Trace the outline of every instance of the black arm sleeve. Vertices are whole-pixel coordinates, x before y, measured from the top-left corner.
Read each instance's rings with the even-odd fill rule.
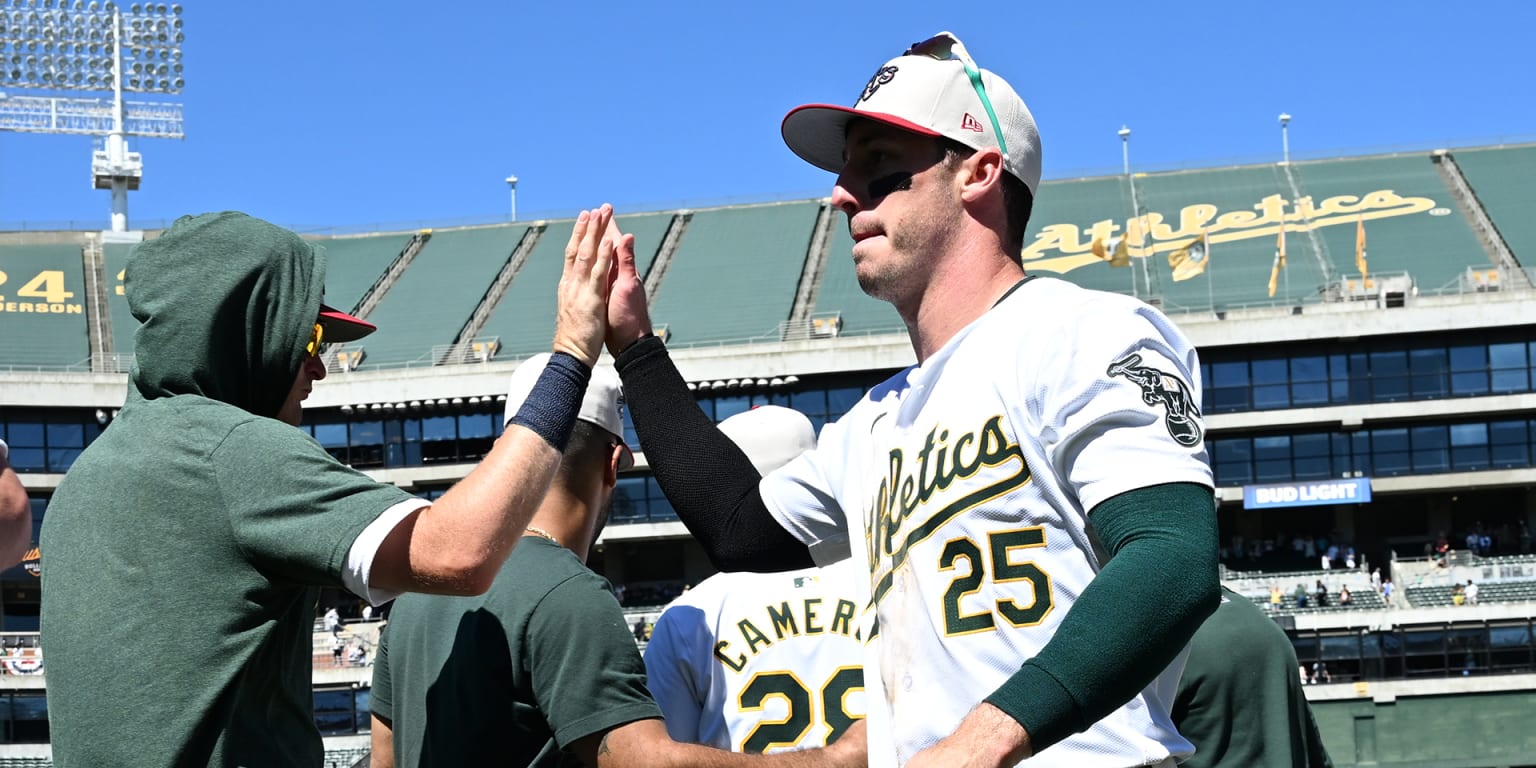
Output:
[[[699,540],[715,567],[723,571],[775,572],[813,566],[808,547],[785,530],[767,509],[757,488],[762,477],[739,447],[725,435],[700,410],[660,339],[651,335],[636,342],[619,354],[616,365],[648,465],[685,526]]]
[[[1134,696],[1166,668],[1219,603],[1216,520],[1212,489],[1194,483],[1172,483],[1130,491],[1101,502],[1089,515],[1112,557],[1073,605],[1049,643],[986,700],[1016,719],[1028,731],[1035,753],[1105,717]]]

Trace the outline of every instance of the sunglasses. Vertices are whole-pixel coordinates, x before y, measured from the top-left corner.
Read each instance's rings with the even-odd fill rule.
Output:
[[[322,351],[324,328],[322,324],[317,322],[314,325],[308,342],[305,347],[307,355],[312,357],[317,355]]]
[[[943,32],[927,40],[911,45],[903,55],[927,56],[940,61],[958,60],[962,65],[990,121],[1000,149],[1007,163],[1009,153],[1000,124],[991,101],[986,92],[979,68],[958,39],[950,33]]]

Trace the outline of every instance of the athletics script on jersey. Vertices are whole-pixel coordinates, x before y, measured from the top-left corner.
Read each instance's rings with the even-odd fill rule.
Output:
[[[1263,237],[1276,237],[1282,227],[1288,232],[1303,233],[1326,226],[1353,225],[1360,220],[1373,220],[1431,212],[1437,205],[1431,198],[1403,196],[1388,188],[1360,195],[1338,195],[1315,202],[1309,195],[1290,200],[1279,194],[1264,197],[1248,210],[1234,210],[1223,213],[1215,204],[1198,203],[1185,206],[1179,211],[1176,227],[1161,213],[1154,212],[1127,219],[1103,219],[1085,227],[1070,223],[1049,224],[1041,228],[1031,243],[1024,248],[1022,257],[1029,271],[1049,271],[1063,274],[1103,260],[1090,251],[1095,238],[1107,243],[1122,234],[1127,240],[1129,256],[1135,258],[1173,251],[1185,246],[1204,232],[1211,244]]]
[[[877,604],[893,586],[893,573],[905,562],[909,549],[929,537],[966,510],[1025,485],[1031,476],[1020,445],[1009,438],[1003,427],[1003,415],[989,417],[979,429],[954,435],[945,427],[935,427],[927,433],[913,461],[908,461],[906,450],[900,447],[889,450],[888,473],[882,478],[867,509],[865,531],[872,577],[884,569],[884,574],[874,584],[872,598]],[[990,469],[985,483],[931,511],[926,509],[929,501],[956,482],[977,476],[985,468]],[[909,528],[905,536],[899,536],[907,522],[921,512],[928,513],[927,520]]]

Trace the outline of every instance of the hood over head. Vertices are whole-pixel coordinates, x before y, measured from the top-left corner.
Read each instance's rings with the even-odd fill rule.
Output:
[[[198,395],[225,402],[261,416],[276,417],[307,354],[304,348],[321,309],[326,263],[324,250],[307,242],[292,232],[242,213],[224,212],[181,217],[161,236],[135,247],[125,273],[125,292],[133,316],[142,323],[135,336],[135,363],[130,382],[145,401],[178,395]]]

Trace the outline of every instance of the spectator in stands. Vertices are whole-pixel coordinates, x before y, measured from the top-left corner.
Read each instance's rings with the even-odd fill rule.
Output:
[[[1302,685],[1310,684],[1310,677],[1306,665],[1298,662],[1299,682]]]
[[[345,647],[345,642],[341,637],[338,630],[331,635],[331,647],[333,662],[333,666],[341,666]]]
[[[1532,535],[1525,520],[1521,520],[1519,524],[1519,534],[1520,550],[1521,554],[1531,554],[1532,550]]]
[[[1463,585],[1459,583],[1454,585],[1452,592],[1452,601],[1453,605],[1458,606],[1465,605],[1466,597]]]
[[[1307,680],[1306,667],[1300,664],[1290,640],[1280,627],[1246,598],[1223,587],[1223,601],[1214,614],[1205,620],[1190,642],[1188,658],[1171,712],[1175,727],[1197,747],[1194,755],[1178,765],[1182,768],[1315,768],[1331,765],[1302,686]]]
[[[316,618],[315,587],[345,588],[375,604],[411,589],[472,594],[486,590],[550,483],[604,337],[610,254],[598,239],[612,213],[607,209],[579,217],[559,283],[553,344],[559,359],[546,367],[535,398],[541,406],[506,429],[479,466],[434,503],[345,467],[300,429],[302,402],[325,373],[323,343],[361,339],[374,326],[324,305],[325,252],[289,231],[236,212],[189,216],[134,249],[126,267],[126,301],[139,324],[126,403],[112,425],[83,452],[52,497],[41,540],[49,559],[42,592],[42,634],[48,650],[48,699],[53,758],[59,765],[320,765],[325,750],[312,713],[310,638]],[[206,642],[189,642],[188,626],[218,634]],[[193,706],[167,706],[167,690]]]
[[[1283,595],[1278,585],[1272,585],[1270,592],[1269,599],[1270,609],[1276,611],[1280,610],[1283,604]]]
[[[632,629],[634,638],[638,642],[644,642],[647,638],[647,630],[645,617],[641,616],[636,618]]]
[[[354,666],[366,666],[368,662],[368,656],[367,651],[360,641],[351,648],[348,654],[348,663]]]
[[[1380,567],[1376,567],[1371,574],[1371,583],[1373,591],[1380,593],[1382,590],[1382,579]]]
[[[26,555],[32,536],[32,521],[29,497],[18,476],[9,463],[9,447],[4,441],[0,439],[0,569],[8,568],[21,562]]]
[[[1338,599],[1338,604],[1341,606],[1347,606],[1352,605],[1352,596],[1346,584],[1340,588]]]
[[[1474,605],[1478,605],[1478,587],[1473,580],[1468,579],[1464,591],[1467,604]]]
[[[1294,602],[1296,608],[1306,608],[1309,604],[1309,596],[1304,584],[1298,583],[1294,593]]]
[[[377,648],[371,694],[373,766],[587,765],[624,766],[694,765],[731,766],[771,765],[822,766],[863,765],[865,756],[863,733],[823,751],[764,757],[732,754],[671,741],[647,688],[643,663],[607,582],[584,566],[587,554],[606,521],[618,474],[632,459],[622,439],[621,398],[617,376],[595,371],[555,482],[487,594],[471,598],[406,595],[395,601],[390,629]],[[506,407],[509,416],[525,408],[523,396],[534,380],[515,372]]]
[[[1381,587],[1381,592],[1385,603],[1390,606],[1393,604],[1394,587],[1390,579],[1383,579]]]
[[[1351,570],[1355,569],[1357,564],[1356,557],[1356,551],[1354,547],[1351,546],[1346,548],[1344,561],[1345,563],[1345,568]]]
[[[339,613],[334,605],[327,609],[324,615],[324,623],[325,631],[329,633],[334,634],[339,631],[341,624]]]
[[[1320,608],[1328,606],[1328,589],[1321,579],[1316,581],[1315,592],[1315,596],[1316,606]]]
[[[1450,544],[1446,533],[1442,531],[1439,533],[1433,549],[1433,555],[1436,559],[1439,565],[1445,566],[1450,549]]]
[[[1331,683],[1331,674],[1325,662],[1321,661],[1315,661],[1312,668],[1311,684],[1322,684]]]

